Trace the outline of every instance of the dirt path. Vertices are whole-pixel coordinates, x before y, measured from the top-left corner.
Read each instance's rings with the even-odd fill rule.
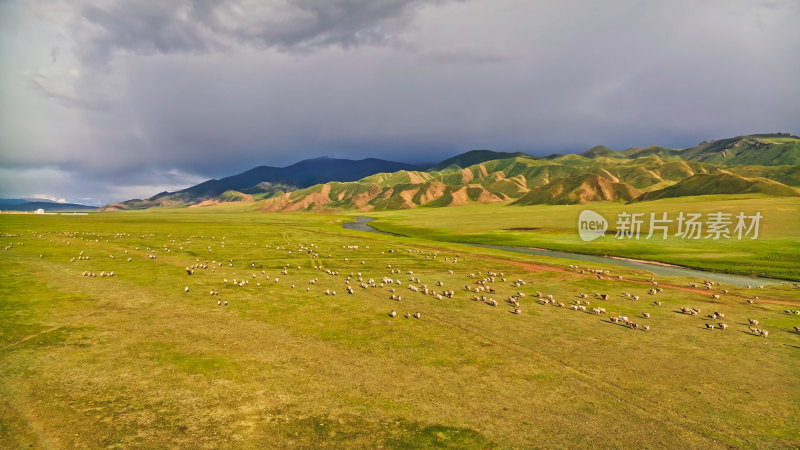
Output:
[[[4,351],[19,344],[27,341],[38,336],[51,332],[63,327],[63,325],[53,327],[34,334],[30,335],[10,344],[7,345],[0,350],[0,351]]]

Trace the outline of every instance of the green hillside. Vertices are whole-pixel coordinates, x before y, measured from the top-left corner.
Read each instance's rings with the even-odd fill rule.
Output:
[[[749,194],[756,193],[783,197],[800,196],[800,192],[796,189],[774,181],[765,179],[751,179],[727,172],[720,171],[712,174],[698,174],[664,189],[648,192],[642,195],[638,200],[653,200],[674,197],[723,194]]]

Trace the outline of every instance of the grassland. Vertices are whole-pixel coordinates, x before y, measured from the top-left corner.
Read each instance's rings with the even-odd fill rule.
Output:
[[[800,335],[792,331],[800,316],[784,314],[784,309],[800,309],[800,290],[788,285],[756,289],[715,286],[709,290],[688,289],[688,279],[659,279],[664,292],[648,296],[650,274],[592,264],[600,276],[559,259],[531,257],[418,238],[403,238],[343,230],[341,215],[249,213],[243,205],[220,205],[211,208],[91,214],[87,216],[0,215],[0,447],[309,447],[640,447],[797,447],[800,443]],[[439,240],[455,234],[454,221],[469,235],[529,239],[530,233],[500,231],[517,223],[485,204],[485,217],[470,207],[415,211],[417,229],[436,229]],[[652,326],[649,332],[631,330],[599,315],[536,303],[536,290],[569,304],[586,291],[592,304]],[[568,216],[575,207],[519,208],[518,225],[551,228],[547,237],[560,236],[559,224],[546,210]],[[473,286],[490,271],[502,272],[491,285],[497,308],[475,300],[463,285]],[[346,294],[346,277],[361,272],[363,281],[393,277],[403,284],[363,288],[353,275],[354,295]],[[453,289],[455,298],[438,299],[406,289],[423,283],[436,290]],[[757,318],[771,333],[767,339],[748,332],[747,318]],[[412,216],[407,213],[386,213],[380,220],[398,227]],[[797,248],[772,228],[767,243],[793,245],[776,253]],[[503,300],[521,291],[519,315]],[[700,316],[680,314],[680,305],[703,309]],[[706,323],[728,322],[728,330],[707,330]],[[524,211],[551,222],[532,226]],[[705,318],[712,310],[726,313],[722,321]],[[403,297],[401,302],[389,299],[391,286]],[[593,292],[609,294],[609,300],[595,300]],[[186,266],[206,263],[187,276]],[[517,278],[527,282],[521,287],[511,285]],[[622,292],[642,296],[636,302]],[[420,311],[420,319],[402,317]]]
[[[789,197],[770,197],[748,194],[701,196],[627,204],[608,202],[596,202],[586,205],[536,205],[532,206],[474,205],[446,209],[426,208],[414,210],[368,213],[379,220],[371,224],[381,230],[442,241],[479,243],[535,247],[599,255],[610,255],[663,262],[707,270],[792,280],[800,279],[800,199]],[[759,211],[762,217],[758,239],[683,239],[674,236],[678,226],[674,221],[670,226],[668,240],[660,239],[660,233],[646,240],[650,212],[660,217],[665,211],[673,221],[680,212],[706,214],[716,212],[754,214]],[[578,216],[583,209],[590,209],[603,215],[609,222],[610,235],[590,242],[582,241],[577,232]],[[616,219],[620,212],[645,213],[645,222],[640,239],[615,239]]]

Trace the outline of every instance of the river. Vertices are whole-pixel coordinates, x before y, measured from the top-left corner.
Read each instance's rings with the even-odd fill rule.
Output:
[[[706,271],[654,262],[640,261],[608,256],[601,256],[534,248],[460,242],[460,244],[478,247],[540,256],[544,256],[581,261],[615,265],[648,271],[656,275],[667,276],[678,276],[698,278],[720,282],[743,287],[749,285],[773,285],[782,283],[787,280],[773,279]],[[375,218],[369,217],[358,217],[355,222],[347,222],[342,225],[347,229],[404,237],[404,235],[381,231],[369,224]]]

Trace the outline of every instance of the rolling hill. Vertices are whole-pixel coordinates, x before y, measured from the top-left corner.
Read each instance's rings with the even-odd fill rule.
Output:
[[[775,181],[766,179],[752,179],[743,177],[739,175],[723,171],[719,171],[712,174],[697,174],[664,189],[644,193],[638,200],[641,201],[675,197],[722,194],[744,194],[757,193],[775,196],[800,196],[800,192],[796,189]]]
[[[447,159],[430,167],[427,171],[448,171],[457,170],[487,161],[517,157],[523,157],[534,158],[533,156],[523,153],[517,152],[513,153],[505,152],[500,152],[488,150],[472,150]]]
[[[394,172],[400,170],[418,169],[415,165],[372,158],[357,160],[340,159],[324,157],[304,160],[283,168],[260,166],[238,174],[220,179],[213,179],[176,192],[162,192],[144,200],[136,199],[105,205],[104,210],[135,209],[143,209],[152,207],[185,206],[211,201],[229,191],[237,191],[258,190],[257,186],[262,186],[260,194],[274,194],[279,192],[286,192],[330,181],[353,181],[380,172]]]
[[[628,184],[615,182],[595,174],[585,174],[556,179],[546,185],[535,188],[511,204],[516,205],[545,204],[582,204],[592,201],[630,201],[639,197],[642,193]]]
[[[428,168],[375,159],[357,161],[327,158],[306,160],[283,168],[261,166],[233,176],[205,182],[180,191],[160,193],[145,200],[136,200],[106,205],[106,210],[175,206],[204,206],[227,202],[262,202],[261,209],[266,211],[329,210],[334,209],[375,210],[454,206],[475,203],[506,202],[516,204],[552,203],[565,204],[599,201],[635,201],[669,197],[728,193],[761,193],[774,196],[795,195],[800,184],[800,138],[786,133],[752,135],[704,142],[688,149],[673,149],[657,146],[638,147],[619,151],[603,146],[597,146],[578,154],[553,154],[546,157],[537,157],[522,153],[497,152],[489,150],[472,150],[445,160]]]

